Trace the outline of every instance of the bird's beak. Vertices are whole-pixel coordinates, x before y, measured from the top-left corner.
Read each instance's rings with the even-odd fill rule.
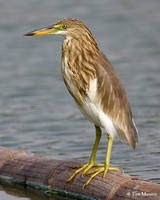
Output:
[[[26,36],[36,36],[43,35],[56,34],[56,32],[59,30],[52,25],[41,29],[40,29],[29,32],[23,35]]]

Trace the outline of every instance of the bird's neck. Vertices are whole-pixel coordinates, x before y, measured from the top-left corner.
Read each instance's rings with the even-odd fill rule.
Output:
[[[62,59],[64,59],[64,57],[71,58],[72,61],[76,60],[76,62],[79,61],[78,66],[78,67],[82,67],[82,63],[84,67],[85,63],[87,66],[86,62],[88,62],[92,66],[95,60],[99,55],[100,50],[98,46],[98,45],[94,39],[94,38],[91,40],[87,40],[87,38],[82,35],[82,37],[80,38],[76,38],[69,36],[65,37],[65,39],[63,43],[62,50]],[[82,62],[83,60],[83,64]]]
[[[68,89],[74,98],[76,98],[76,96],[74,96],[74,90],[78,91],[79,92],[78,99],[76,99],[77,104],[82,104],[84,100],[86,93],[90,86],[90,80],[95,78],[96,74],[96,71],[94,63],[96,58],[96,51],[90,46],[86,46],[83,41],[77,41],[76,39],[72,38],[66,38],[63,43],[62,50],[62,72],[63,78],[66,84]]]

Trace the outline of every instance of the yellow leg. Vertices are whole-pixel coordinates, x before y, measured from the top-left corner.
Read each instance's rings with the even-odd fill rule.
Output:
[[[90,179],[89,179],[85,185],[86,187],[94,177],[103,172],[104,172],[103,177],[105,177],[108,171],[112,170],[114,171],[118,171],[122,170],[123,171],[122,169],[118,168],[111,168],[110,165],[110,159],[112,147],[113,142],[113,138],[109,135],[108,136],[108,144],[107,151],[106,155],[105,164],[99,164],[100,167],[101,165],[101,167],[97,169],[87,173],[87,175],[92,174],[93,174]]]
[[[98,147],[101,137],[101,129],[99,127],[95,126],[96,132],[96,137],[92,152],[89,163],[88,163],[84,165],[73,167],[74,168],[81,168],[79,169],[70,177],[68,181],[71,181],[75,176],[77,174],[83,170],[84,170],[82,175],[85,175],[88,170],[95,166],[100,166],[97,164],[95,164],[95,160],[96,154]]]

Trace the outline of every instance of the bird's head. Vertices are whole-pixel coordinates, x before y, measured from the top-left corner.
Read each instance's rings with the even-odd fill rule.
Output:
[[[66,38],[74,38],[78,40],[80,40],[80,38],[84,39],[84,38],[89,41],[89,40],[93,40],[95,42],[94,38],[92,34],[89,30],[86,25],[79,20],[70,18],[66,18],[50,26],[40,29],[29,32],[23,35],[26,36],[33,36],[46,35],[50,35],[54,34],[57,35],[61,35],[65,37]]]

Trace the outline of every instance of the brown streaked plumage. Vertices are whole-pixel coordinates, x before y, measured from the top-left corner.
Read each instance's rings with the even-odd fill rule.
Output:
[[[102,172],[104,172],[104,177],[109,170],[119,171],[119,168],[110,168],[110,158],[113,140],[114,136],[117,135],[124,142],[129,144],[133,148],[135,148],[138,141],[137,130],[133,120],[132,114],[126,93],[120,79],[112,65],[99,48],[90,30],[80,20],[67,18],[62,20],[51,26],[25,34],[25,36],[29,36],[51,34],[63,35],[65,38],[62,48],[62,75],[65,83],[68,89],[82,113],[95,125],[96,131],[96,138],[90,159],[90,162],[85,165],[81,166],[79,170],[77,170],[69,180],[72,180],[76,174],[83,170],[83,174],[93,174],[90,178],[86,185],[97,175]],[[101,136],[101,131],[100,127],[104,127],[108,134],[108,145],[105,164],[95,164],[95,158]],[[99,168],[90,172],[87,172],[94,166],[98,166]]]

